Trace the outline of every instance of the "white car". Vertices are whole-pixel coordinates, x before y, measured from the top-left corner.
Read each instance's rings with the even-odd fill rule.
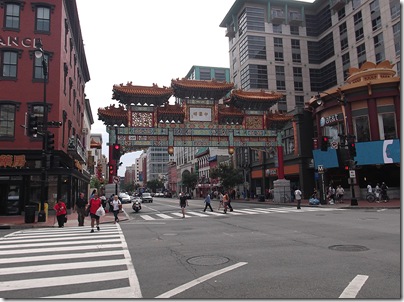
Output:
[[[125,193],[119,193],[119,198],[123,204],[126,203],[131,203],[131,200],[129,195]]]
[[[148,202],[153,202],[153,198],[150,193],[143,193],[141,197],[142,203],[146,202],[150,203]]]

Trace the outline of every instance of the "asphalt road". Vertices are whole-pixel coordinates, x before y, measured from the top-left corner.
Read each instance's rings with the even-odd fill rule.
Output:
[[[400,210],[345,210],[306,208],[299,211],[294,208],[285,209],[273,208],[273,212],[268,212],[270,205],[233,204],[236,212],[212,216],[202,212],[203,206],[200,200],[190,200],[186,211],[209,215],[208,217],[168,218],[158,218],[157,213],[172,217],[174,213],[180,214],[178,199],[155,198],[153,203],[143,205],[141,212],[133,213],[128,209],[129,220],[121,224],[139,281],[143,298],[163,297],[203,299],[236,298],[288,299],[309,298],[333,299],[338,297],[384,299],[401,297],[401,281]],[[261,212],[245,213],[248,208],[262,208]],[[217,210],[217,201],[212,204]],[[152,217],[145,219],[141,215]]]
[[[0,287],[0,297],[9,298],[51,297],[68,298],[120,298],[227,299],[332,299],[343,298],[376,299],[401,298],[401,221],[399,209],[342,209],[314,207],[302,207],[301,211],[293,207],[272,206],[267,204],[249,204],[233,202],[234,212],[223,214],[217,211],[218,201],[213,202],[214,212],[202,212],[204,205],[201,200],[190,200],[187,209],[187,218],[183,219],[176,199],[155,198],[153,203],[145,204],[139,213],[133,213],[130,204],[125,204],[124,208],[129,219],[117,224],[102,224],[100,232],[90,233],[88,227],[76,227],[15,230],[0,230]]]

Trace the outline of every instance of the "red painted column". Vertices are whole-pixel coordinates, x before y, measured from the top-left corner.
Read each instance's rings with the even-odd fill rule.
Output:
[[[109,157],[108,174],[108,183],[111,184],[113,183],[113,178],[114,174],[110,174],[109,168],[109,164],[110,166],[111,164],[115,166],[116,166],[115,161],[111,158],[113,158],[112,155],[112,147],[113,147],[111,143],[109,147]]]
[[[278,179],[284,179],[284,167],[283,150],[283,146],[278,144],[277,148],[278,164]]]

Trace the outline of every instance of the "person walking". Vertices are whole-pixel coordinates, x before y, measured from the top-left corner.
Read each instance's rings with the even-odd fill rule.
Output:
[[[181,211],[183,215],[182,219],[183,218],[185,218],[185,208],[188,204],[188,202],[186,196],[182,193],[181,192],[179,196],[180,202]]]
[[[75,207],[75,211],[77,212],[78,226],[84,226],[85,214],[85,209],[88,202],[84,197],[84,193],[82,192],[80,192],[79,197],[76,202]]]
[[[223,207],[224,207],[223,200],[224,195],[222,194],[224,193],[220,192],[219,197],[219,203],[218,212],[222,206]]]
[[[388,186],[384,183],[386,182],[382,182],[380,189],[381,189],[381,199],[386,203],[389,198],[388,197],[387,192]]]
[[[59,228],[63,228],[66,218],[67,210],[66,212],[66,207],[65,203],[61,200],[57,200],[59,201],[55,204],[54,209],[56,211],[56,215],[58,223]]]
[[[98,192],[96,191],[94,194],[94,196],[90,201],[88,206],[90,207],[91,225],[91,233],[95,232],[94,231],[94,225],[96,221],[96,226],[98,231],[100,231],[99,223],[100,219],[100,216],[96,215],[96,213],[99,207],[103,205],[102,204],[101,200],[98,196]]]
[[[226,215],[227,211],[228,206],[229,208],[229,203],[230,199],[228,193],[226,192],[223,197],[224,212]]]
[[[207,207],[209,207],[212,213],[213,211],[213,210],[211,206],[211,198],[210,194],[207,194],[207,195],[204,202],[205,202],[205,207],[203,211],[204,212],[206,211]]]
[[[295,186],[294,196],[297,202],[297,209],[301,209],[301,205],[302,193],[297,186],[296,188]]]
[[[122,204],[118,197],[118,195],[114,195],[114,198],[112,202],[111,201],[112,206],[112,210],[114,215],[114,223],[117,224],[115,223],[119,222],[118,214],[122,206]]]

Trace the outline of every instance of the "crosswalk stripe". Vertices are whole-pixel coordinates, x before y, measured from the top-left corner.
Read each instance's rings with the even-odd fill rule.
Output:
[[[69,270],[89,268],[100,267],[116,266],[121,265],[126,265],[128,264],[126,259],[112,259],[107,261],[103,260],[99,261],[92,261],[82,262],[68,263],[46,264],[36,265],[21,267],[18,269],[18,273],[20,274],[36,272],[43,272],[65,270]],[[9,268],[0,268],[0,274],[10,274],[15,272],[15,267]],[[25,259],[21,262],[23,263]]]
[[[201,217],[208,217],[209,215],[204,214],[196,212],[190,211],[188,211],[187,214],[190,214]]]
[[[165,219],[172,219],[174,218],[170,216],[165,214],[155,214],[158,216]]]
[[[122,299],[131,297],[131,294],[133,297],[133,289],[130,287],[121,287],[123,288],[107,289],[108,290],[103,289],[102,292],[102,297],[112,297],[115,299]],[[53,296],[48,296],[45,298],[62,299],[75,299],[79,298],[84,299],[99,297],[100,295],[100,291],[98,290],[96,291],[92,291],[81,293],[77,293],[61,295]]]
[[[183,214],[181,213],[171,213],[171,214],[179,217],[183,217]],[[185,215],[186,218],[192,217],[186,214]]]
[[[26,238],[21,238],[5,241],[0,242],[0,248],[6,244],[14,243],[18,243],[20,244],[26,242],[31,242],[38,238],[41,238],[41,242],[51,242],[55,241],[60,242],[61,237],[62,238],[64,242],[69,241],[77,241],[82,240],[95,239],[95,237],[91,237],[91,236],[95,236],[91,233],[87,234],[83,236],[82,235],[70,234],[63,236],[56,237],[52,236],[46,236],[48,237],[44,238],[41,236],[29,237],[25,239]],[[110,234],[103,232],[101,236],[101,234],[97,234],[96,237],[97,240],[104,238],[108,239],[112,239],[112,238],[116,239],[119,235],[118,233]]]
[[[100,251],[96,253],[92,252],[74,253],[52,255],[32,256],[26,256],[22,259],[21,257],[12,258],[0,259],[0,264],[22,263],[22,261],[27,262],[35,262],[47,260],[57,260],[72,259],[89,258],[93,259],[97,257],[114,256],[121,255],[124,253],[120,250],[113,250],[111,251]]]
[[[47,242],[41,243],[43,242],[38,242],[26,244],[8,244],[0,245],[0,250],[5,249],[16,248],[16,247],[20,248],[31,247],[33,246],[38,247],[43,247],[60,246],[60,241],[55,241],[57,242]],[[113,238],[109,239],[104,236],[99,236],[101,237],[95,236],[97,237],[90,237],[86,240],[86,244],[90,244],[93,240],[96,243],[100,241],[100,239],[105,239],[107,243],[121,242],[121,241],[118,237],[118,239]],[[65,241],[63,243],[64,246],[73,245],[77,245],[77,242],[73,242]]]
[[[154,218],[149,215],[141,215],[141,217],[145,220],[155,220],[155,218]]]
[[[245,209],[234,209],[232,213],[235,214],[239,213],[246,214],[259,214],[259,213]]]
[[[93,244],[89,245],[77,246],[65,247],[67,246],[49,248],[31,249],[27,249],[20,250],[22,249],[14,250],[12,251],[13,255],[19,254],[36,253],[48,253],[53,252],[74,251],[82,250],[97,251],[101,249],[121,248],[122,246],[120,243],[118,244]],[[5,251],[0,251],[0,255],[10,255],[10,250],[3,250]]]
[[[78,277],[77,275],[67,276],[50,277],[30,279],[24,279],[9,281],[5,281],[1,283],[0,293],[6,291],[39,288],[43,287],[44,285],[61,286],[68,284],[68,285],[89,283],[103,281],[109,281],[122,279],[127,278],[127,270],[117,270],[119,271],[107,272],[100,272],[88,274],[83,274]]]

